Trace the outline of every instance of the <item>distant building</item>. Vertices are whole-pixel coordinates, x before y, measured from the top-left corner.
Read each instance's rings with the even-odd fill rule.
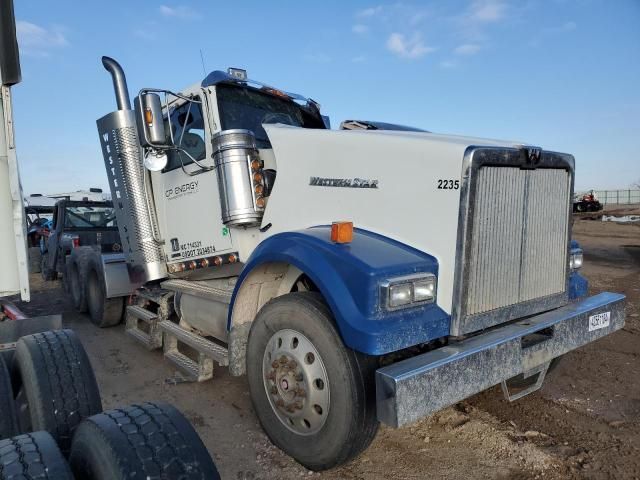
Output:
[[[80,190],[72,192],[57,193],[44,195],[42,194],[32,194],[25,198],[25,204],[31,206],[45,206],[54,205],[57,201],[62,199],[73,200],[103,201],[110,198],[110,195],[105,194],[101,188],[90,188],[87,190]]]

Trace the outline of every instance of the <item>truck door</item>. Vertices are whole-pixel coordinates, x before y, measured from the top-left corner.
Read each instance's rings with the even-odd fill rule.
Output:
[[[162,188],[162,192],[156,192],[158,215],[163,216],[165,243],[165,252],[168,263],[209,256],[232,251],[230,232],[222,223],[221,211],[215,170],[204,171],[197,163],[208,167],[212,166],[210,132],[207,114],[200,100],[201,96],[195,96],[193,102],[187,101],[170,109],[169,117],[175,144],[188,152],[174,151],[169,152],[167,165],[160,175]]]

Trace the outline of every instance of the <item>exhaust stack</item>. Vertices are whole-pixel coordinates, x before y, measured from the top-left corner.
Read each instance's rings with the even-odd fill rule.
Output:
[[[102,61],[104,67],[112,76],[118,110],[108,114],[97,121],[97,125],[122,245],[126,258],[130,278],[132,282],[141,284],[150,281],[165,278],[167,274],[162,246],[155,240],[159,237],[154,211],[150,208],[146,193],[149,189],[142,161],[143,153],[140,145],[134,112],[131,107],[125,76],[121,67],[113,58],[103,56]]]
[[[112,58],[107,56],[102,56],[102,63],[105,69],[111,74],[113,82],[118,110],[131,110],[129,94],[125,76],[122,68],[117,61]]]

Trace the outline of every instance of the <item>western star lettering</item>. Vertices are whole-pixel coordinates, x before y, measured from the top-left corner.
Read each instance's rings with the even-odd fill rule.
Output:
[[[378,189],[378,180],[376,179],[346,178],[348,179],[338,178],[310,177],[309,185],[312,186],[337,187],[358,188],[369,188]]]

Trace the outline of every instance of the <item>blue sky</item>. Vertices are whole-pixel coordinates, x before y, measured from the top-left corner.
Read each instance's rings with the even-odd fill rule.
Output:
[[[107,185],[94,120],[115,109],[110,79],[100,64],[100,55],[111,55],[123,65],[133,94],[143,87],[183,88],[204,78],[200,49],[207,71],[235,66],[247,68],[251,78],[316,99],[336,128],[345,118],[360,118],[414,125],[436,132],[526,141],[550,149],[575,154],[577,167],[576,188],[625,188],[640,178],[638,146],[640,139],[640,0],[473,0],[406,2],[323,1],[311,2],[205,1],[155,2],[147,0],[98,2],[15,0],[24,81],[14,88],[15,122],[24,193],[48,193]]]

